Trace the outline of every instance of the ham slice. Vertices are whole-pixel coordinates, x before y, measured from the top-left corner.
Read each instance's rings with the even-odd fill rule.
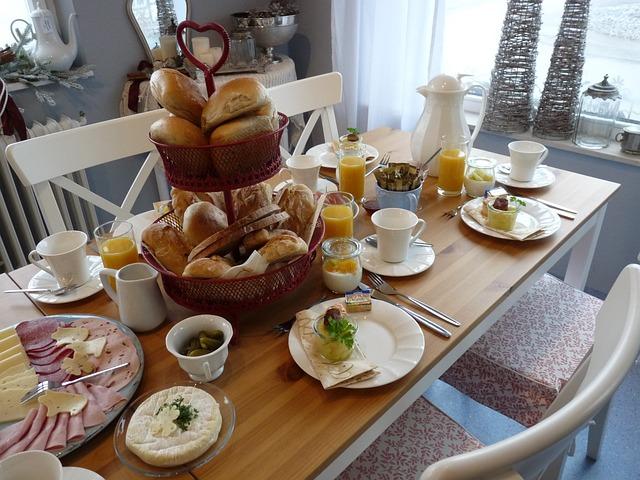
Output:
[[[16,331],[25,350],[32,350],[41,348],[52,343],[51,335],[58,327],[58,321],[49,317],[21,322],[16,327]]]
[[[47,417],[42,429],[34,439],[24,450],[45,450],[50,435],[54,428],[56,423],[56,419],[57,415],[51,417]]]
[[[53,374],[57,372],[61,369],[61,363],[51,363],[46,365],[32,365],[35,371],[39,375],[46,375]],[[64,372],[65,375],[68,372]]]
[[[28,412],[26,417],[21,422],[17,422],[12,425],[0,430],[0,455],[12,445],[20,441],[28,431],[39,409],[34,408]]]
[[[18,441],[14,443],[0,455],[0,460],[9,456],[15,453],[24,451],[29,444],[35,439],[42,429],[45,423],[47,410],[44,405],[40,405],[27,433]]]
[[[121,402],[126,400],[126,398],[117,392],[114,388],[110,388],[95,384],[87,384],[89,390],[104,412],[108,412],[109,411]]]
[[[66,412],[60,413],[56,416],[56,423],[54,428],[50,435],[46,445],[46,450],[51,450],[56,451],[65,448],[67,443],[67,429],[70,415]]]
[[[67,441],[70,442],[82,439],[85,435],[85,431],[83,423],[83,417],[82,413],[70,416],[67,430]]]
[[[66,380],[69,375],[65,370],[59,369],[48,374],[42,373],[38,373],[39,381],[44,381],[44,380],[60,382]],[[36,371],[37,373],[37,368]]]
[[[69,389],[73,388],[74,392],[87,398],[87,404],[83,410],[82,413],[84,427],[87,428],[101,424],[106,422],[107,418],[102,409],[101,406],[96,399],[83,382],[79,382],[79,383],[71,385],[67,388]]]
[[[63,348],[59,350],[55,350],[49,354],[41,357],[33,357],[29,354],[29,358],[31,365],[36,366],[45,366],[53,364],[60,366],[62,361],[64,358],[72,356],[73,350],[67,348]]]
[[[42,344],[42,345],[36,348],[25,349],[27,353],[31,355],[32,353],[35,354],[50,350],[55,348],[59,348],[64,346],[58,346],[56,341],[52,339],[51,338],[49,343]]]

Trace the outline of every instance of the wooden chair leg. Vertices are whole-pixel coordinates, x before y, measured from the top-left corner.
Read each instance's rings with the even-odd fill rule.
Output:
[[[597,460],[599,455],[603,436],[610,405],[608,402],[605,407],[594,417],[594,423],[589,428],[588,434],[587,457],[595,461]]]

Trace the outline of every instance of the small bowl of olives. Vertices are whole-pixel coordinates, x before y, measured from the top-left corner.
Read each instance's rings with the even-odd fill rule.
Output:
[[[185,319],[177,323],[168,333],[165,340],[166,346],[170,353],[176,357],[180,366],[189,376],[193,381],[209,382],[219,377],[223,372],[225,362],[228,356],[228,345],[233,333],[232,325],[224,318],[214,315],[197,315]]]

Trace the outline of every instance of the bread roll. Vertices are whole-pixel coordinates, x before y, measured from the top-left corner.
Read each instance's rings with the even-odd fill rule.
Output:
[[[232,192],[236,217],[238,219],[242,218],[263,207],[270,205],[272,202],[272,187],[268,184],[262,181],[261,183],[238,189]]]
[[[142,241],[160,264],[170,271],[181,276],[187,264],[187,259],[191,249],[182,233],[178,230],[170,225],[163,223],[154,223],[147,227],[142,233]]]
[[[247,113],[255,111],[264,106],[270,100],[266,88],[259,82],[253,78],[247,77],[242,77],[228,82],[223,85],[210,97],[202,111],[201,122],[201,126],[206,135],[210,134],[213,129],[223,123],[238,117]]]
[[[201,201],[193,204],[189,205],[185,211],[182,224],[184,233],[189,243],[194,247],[210,236],[228,226],[226,214],[211,203]]]
[[[189,263],[184,270],[183,276],[199,278],[219,278],[225,274],[230,269],[232,265],[230,261],[223,257],[218,256],[214,256],[210,258],[200,258]]]
[[[280,224],[279,228],[291,230],[301,237],[305,237],[308,226],[312,220],[316,209],[316,205],[313,193],[305,184],[293,184],[286,187],[281,194],[278,204],[281,208],[289,214],[289,219]]]
[[[233,143],[263,134],[275,131],[273,117],[264,115],[257,116],[251,115],[246,115],[225,123],[214,129],[210,136],[209,141],[210,145],[223,145]]]
[[[207,145],[208,141],[202,132],[201,129],[189,121],[179,117],[174,116],[170,116],[158,120],[151,125],[150,130],[150,137],[154,140],[161,143],[172,145],[191,145],[195,146],[202,145]]]
[[[182,190],[172,187],[170,194],[171,196],[173,209],[181,224],[183,223],[184,215],[187,208],[191,205],[196,203],[200,201],[200,200],[196,193]]]
[[[199,127],[203,109],[206,103],[206,99],[201,92],[197,83],[187,76],[174,69],[163,68],[154,72],[150,79],[150,86],[151,92],[156,101],[170,112],[177,116],[187,120]]]
[[[308,251],[308,246],[300,237],[287,235],[279,235],[268,241],[266,245],[259,249],[259,252],[268,263],[270,264],[287,261],[298,256],[306,254]]]
[[[257,249],[264,245],[272,238],[283,235],[287,235],[295,237],[297,236],[295,233],[289,230],[278,229],[272,230],[262,229],[245,235],[242,241],[242,245],[247,253]]]

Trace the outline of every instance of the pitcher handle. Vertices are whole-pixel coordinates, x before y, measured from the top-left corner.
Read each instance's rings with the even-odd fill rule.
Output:
[[[118,305],[118,297],[116,292],[111,285],[110,278],[115,279],[117,274],[118,270],[108,268],[104,268],[99,272],[100,279],[103,286],[104,290],[111,299]]]
[[[486,112],[487,96],[487,90],[482,84],[478,83],[472,83],[468,88],[476,87],[481,90],[481,104],[476,125],[475,126],[469,142],[469,151],[473,146],[474,142],[480,132],[484,117]]]

